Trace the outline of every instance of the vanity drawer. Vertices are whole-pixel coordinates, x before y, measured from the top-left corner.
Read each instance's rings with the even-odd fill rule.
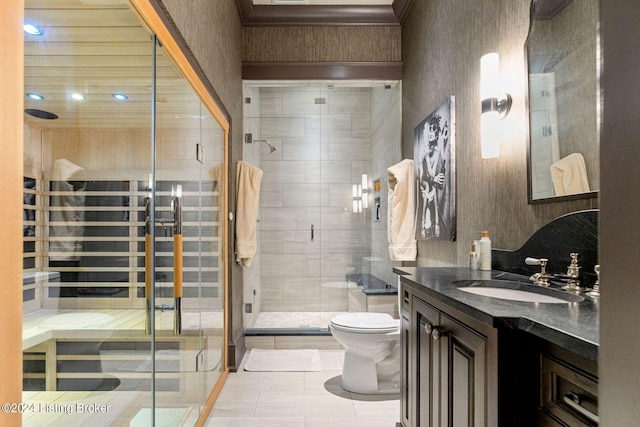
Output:
[[[548,355],[541,354],[541,397],[539,425],[546,426],[588,427],[597,426],[599,422],[598,409],[597,378],[585,372],[574,366]]]

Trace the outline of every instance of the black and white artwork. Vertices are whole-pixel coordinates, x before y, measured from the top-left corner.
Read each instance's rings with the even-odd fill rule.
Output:
[[[414,128],[414,161],[416,177],[416,240],[432,240],[455,241],[456,237],[455,171],[455,96],[450,96],[434,111]]]

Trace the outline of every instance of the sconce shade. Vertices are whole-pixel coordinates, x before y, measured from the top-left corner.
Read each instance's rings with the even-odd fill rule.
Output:
[[[362,206],[364,209],[368,209],[369,188],[368,183],[368,175],[363,173],[362,178],[361,190],[362,192]]]
[[[490,98],[496,98],[499,90],[498,88],[499,68],[499,57],[497,53],[489,53],[481,57],[481,85],[480,89],[481,101]]]
[[[512,100],[510,94],[500,94],[499,69],[499,58],[498,54],[494,52],[482,56],[480,68],[481,74],[480,90],[482,110],[481,111],[481,144],[482,158],[494,158],[499,156],[499,146],[501,138],[499,130],[499,121],[507,115],[511,106]]]
[[[481,115],[481,155],[483,159],[494,158],[499,156],[499,147],[500,137],[498,124],[499,120],[497,111],[489,111],[491,112],[486,112]]]

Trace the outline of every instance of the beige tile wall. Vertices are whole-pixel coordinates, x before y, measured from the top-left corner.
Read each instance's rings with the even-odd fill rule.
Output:
[[[361,174],[370,174],[371,132],[371,91],[367,88],[339,88],[301,87],[297,88],[260,88],[260,137],[265,138],[280,148],[277,152],[261,151],[260,166],[265,172],[261,194],[260,223],[261,254],[260,273],[263,311],[336,311],[347,310],[346,288],[335,284],[345,283],[347,273],[362,270],[362,259],[370,253],[370,211],[358,214],[352,213],[352,185],[361,182]],[[325,98],[325,104],[315,104],[316,98]],[[314,228],[314,238],[311,242],[312,224]]]

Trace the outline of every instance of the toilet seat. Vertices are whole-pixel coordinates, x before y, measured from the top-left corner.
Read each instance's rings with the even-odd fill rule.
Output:
[[[364,312],[360,313],[348,313],[340,314],[332,318],[330,326],[338,330],[358,332],[359,333],[386,333],[393,332],[399,329],[399,322],[387,313],[373,313]]]

